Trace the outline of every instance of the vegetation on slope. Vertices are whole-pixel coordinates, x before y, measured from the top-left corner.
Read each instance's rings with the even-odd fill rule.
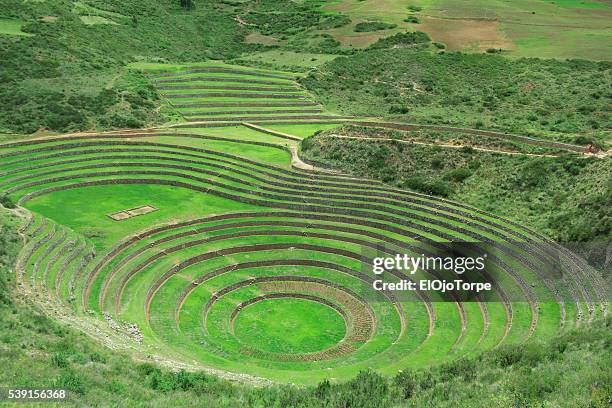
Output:
[[[545,343],[530,342],[522,345],[505,346],[477,358],[460,360],[430,370],[401,372],[395,378],[387,379],[373,372],[362,372],[349,382],[336,384],[325,381],[315,387],[271,386],[256,388],[235,383],[202,373],[173,371],[134,361],[127,355],[101,347],[83,334],[59,325],[29,303],[15,297],[14,273],[12,269],[22,239],[15,233],[20,220],[3,209],[0,220],[0,356],[0,385],[4,387],[60,387],[70,390],[72,406],[97,405],[103,400],[107,406],[193,406],[199,404],[218,407],[360,407],[456,406],[485,407],[540,406],[545,403],[555,406],[580,407],[604,407],[610,400],[612,381],[609,368],[612,364],[610,325],[609,319],[565,333]]]
[[[305,157],[362,176],[371,177],[399,187],[450,198],[514,220],[522,224],[533,227],[556,240],[564,242],[609,240],[612,226],[612,215],[608,204],[612,201],[612,166],[609,159],[588,158],[572,155],[561,157],[537,157],[475,151],[470,148],[457,149],[404,143],[392,140],[388,141],[355,140],[330,137],[321,134],[303,141],[302,150]]]
[[[201,61],[206,59],[235,57],[241,52],[259,46],[243,44],[244,32],[223,3],[211,2],[189,11],[183,9],[178,1],[151,2],[142,0],[73,2],[65,0],[49,2],[27,2],[8,0],[0,12],[1,16],[26,22],[21,28],[32,36],[0,36],[0,132],[30,133],[42,128],[65,132],[75,130],[116,127],[138,127],[164,119],[157,111],[159,103],[157,94],[141,76],[124,68],[127,63],[140,60],[160,60]],[[90,20],[81,18],[92,16],[105,19],[106,23],[91,24]]]
[[[454,53],[435,53],[407,48],[363,50],[350,56],[341,57],[323,65],[303,79],[303,84],[320,98],[321,102],[334,111],[361,116],[383,116],[406,122],[448,124],[475,128],[498,129],[515,133],[538,134],[568,134],[567,141],[572,141],[579,135],[592,139],[603,138],[609,115],[610,94],[608,88],[611,64],[607,62],[594,62],[578,60],[568,61],[530,59],[510,60],[501,56]]]

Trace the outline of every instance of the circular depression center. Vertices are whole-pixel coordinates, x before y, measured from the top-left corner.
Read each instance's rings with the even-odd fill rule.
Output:
[[[320,351],[328,348],[338,343],[345,337],[346,331],[345,320],[338,311],[327,305],[313,300],[287,297],[285,298],[267,299],[256,302],[242,309],[236,317],[234,325],[234,333],[241,343],[250,347],[256,346],[261,351],[273,353],[307,353]]]

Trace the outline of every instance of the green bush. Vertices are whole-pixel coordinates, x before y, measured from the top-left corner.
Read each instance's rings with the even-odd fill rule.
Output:
[[[403,187],[427,194],[440,196],[443,197],[447,197],[452,194],[453,190],[451,186],[447,183],[441,180],[437,180],[431,181],[427,180],[417,177],[410,177],[402,182]]]
[[[86,385],[81,375],[76,371],[72,369],[69,368],[62,370],[58,378],[54,381],[53,387],[59,389],[63,389],[80,394],[85,394],[86,390]]]
[[[417,31],[413,32],[398,33],[388,37],[382,38],[377,41],[369,46],[369,49],[375,49],[394,48],[401,47],[412,46],[416,44],[428,44],[431,40],[427,34],[422,32]]]
[[[396,24],[388,23],[373,21],[369,21],[367,22],[362,22],[355,25],[354,30],[356,32],[370,32],[391,29],[398,27]]]
[[[0,204],[4,207],[8,209],[12,209],[16,208],[16,204],[14,202],[9,196],[4,194],[5,195],[0,195]]]
[[[462,182],[466,179],[470,177],[472,175],[472,171],[470,168],[466,167],[461,167],[452,170],[446,173],[445,173],[443,177],[448,180],[456,182]]]
[[[574,139],[574,143],[580,145],[586,145],[591,144],[593,143],[593,139],[585,136],[583,135],[579,135]]]
[[[389,108],[389,113],[392,114],[405,114],[409,113],[409,108],[405,106],[396,106],[394,105]]]
[[[412,397],[418,389],[419,387],[418,377],[414,371],[410,369],[405,369],[395,376],[393,381],[395,386],[401,390],[403,398],[408,399]]]

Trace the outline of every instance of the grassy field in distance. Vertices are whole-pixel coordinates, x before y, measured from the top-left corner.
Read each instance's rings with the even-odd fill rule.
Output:
[[[324,6],[325,10],[344,12],[353,19],[352,25],[365,19],[375,19],[398,24],[398,28],[389,31],[370,33],[354,33],[349,25],[330,32],[346,46],[358,47],[367,45],[381,37],[407,29],[426,31],[434,41],[445,43],[450,50],[475,50],[482,51],[488,48],[501,48],[509,51],[507,55],[519,57],[574,58],[609,60],[612,53],[612,29],[609,22],[612,17],[612,9],[609,3],[602,1],[557,1],[519,0],[510,2],[500,1],[483,1],[461,2],[450,0],[340,0]],[[402,22],[409,15],[413,15],[422,20],[420,24]],[[416,6],[422,9],[413,13],[408,6]]]

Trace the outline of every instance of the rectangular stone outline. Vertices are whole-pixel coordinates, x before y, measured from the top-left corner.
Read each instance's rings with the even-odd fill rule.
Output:
[[[133,217],[150,213],[158,210],[159,209],[150,205],[143,205],[141,206],[108,214],[106,215],[115,221],[120,221],[128,219]]]

